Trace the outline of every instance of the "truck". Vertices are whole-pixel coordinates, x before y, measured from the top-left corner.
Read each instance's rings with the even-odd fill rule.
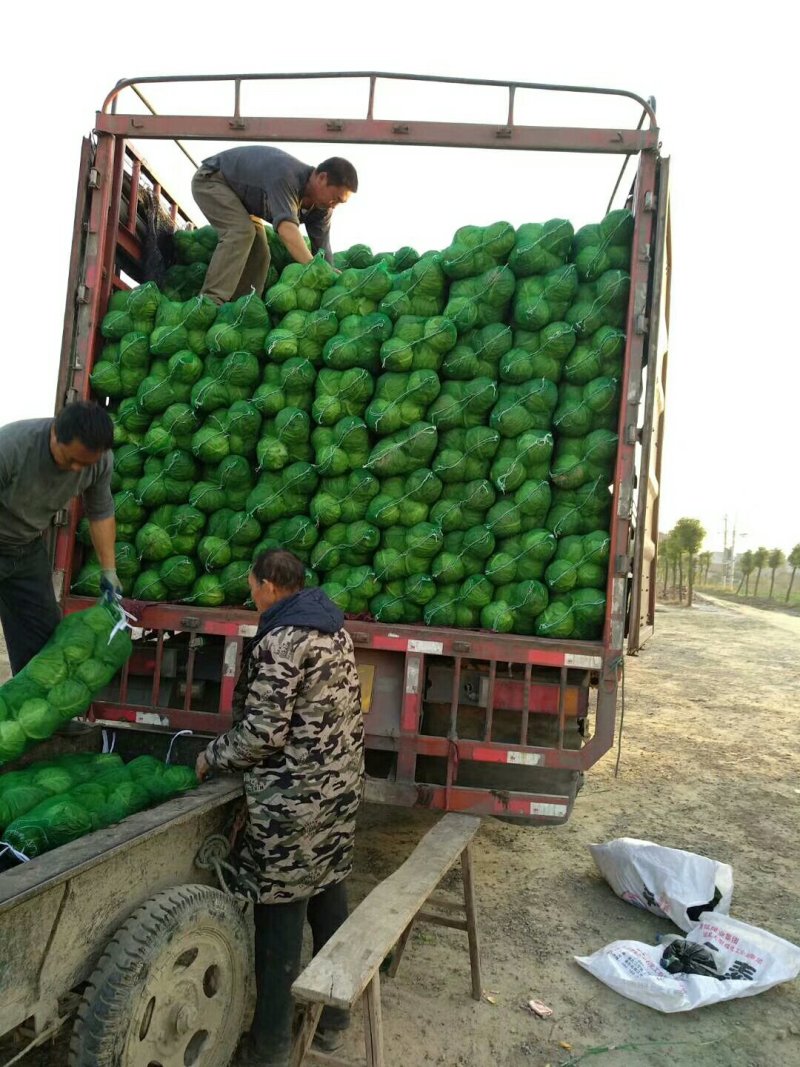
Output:
[[[56,406],[91,396],[90,375],[102,344],[99,328],[113,293],[147,280],[145,253],[155,211],[175,229],[193,226],[191,218],[148,163],[141,147],[149,141],[203,141],[390,145],[609,155],[620,161],[619,174],[607,204],[629,207],[634,220],[631,278],[612,503],[610,561],[602,639],[582,641],[348,619],[362,685],[368,801],[488,815],[535,825],[557,825],[569,818],[584,772],[613,747],[625,662],[653,634],[659,489],[668,353],[670,250],[669,159],[662,156],[654,103],[624,90],[371,72],[326,74],[205,75],[124,79],[107,94],[81,151]],[[239,1023],[247,995],[247,951],[241,916],[224,891],[225,843],[242,789],[233,780],[219,781],[0,875],[0,941],[7,947],[0,962],[0,1035],[28,1022],[31,1047],[48,1038],[80,1003],[70,1062],[79,1067],[111,1063],[103,1049],[125,1047],[124,1064],[224,1064],[231,1053],[231,1019]],[[137,627],[133,655],[115,682],[96,700],[78,737],[59,741],[96,748],[112,735],[125,753],[164,752],[171,736],[190,755],[231,724],[231,701],[245,643],[256,631],[256,615],[244,608],[125,601]],[[385,82],[461,86],[503,93],[507,107],[496,123],[386,120],[375,116],[377,92]],[[241,93],[249,83],[311,81],[324,102],[326,84],[342,78],[364,85],[365,116],[307,118],[242,114]],[[531,126],[516,122],[515,106],[521,94],[568,93],[589,101],[627,101],[639,123],[589,127]],[[52,539],[54,577],[67,613],[90,603],[69,591],[81,560],[78,506],[56,517]],[[123,950],[138,934],[150,945],[150,980],[116,1011],[104,1014],[98,1003],[98,973],[121,977],[133,966]],[[217,114],[158,114],[146,94],[156,85],[188,91],[210,81],[226,92]],[[159,976],[167,964],[179,968],[187,995],[180,1005]],[[223,974],[237,992],[230,1012],[216,1015],[214,998]],[[169,913],[178,917],[181,953],[170,955]],[[121,105],[136,98],[144,105],[125,112]]]

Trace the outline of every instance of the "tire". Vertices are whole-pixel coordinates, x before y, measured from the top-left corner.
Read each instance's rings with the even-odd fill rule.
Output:
[[[89,980],[73,1029],[69,1058],[69,1067],[228,1067],[241,1033],[251,971],[249,938],[244,916],[234,900],[213,887],[198,884],[180,886],[161,892],[140,906],[113,936]]]

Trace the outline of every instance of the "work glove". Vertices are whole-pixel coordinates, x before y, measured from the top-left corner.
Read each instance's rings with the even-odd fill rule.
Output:
[[[101,598],[108,603],[113,603],[122,598],[122,589],[121,584],[115,569],[103,569],[101,572],[100,584]]]

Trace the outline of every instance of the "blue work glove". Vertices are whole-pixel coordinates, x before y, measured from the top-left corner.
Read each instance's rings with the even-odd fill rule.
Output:
[[[122,589],[121,584],[115,569],[103,569],[101,572],[100,585],[101,597],[105,602],[113,603],[122,597]]]

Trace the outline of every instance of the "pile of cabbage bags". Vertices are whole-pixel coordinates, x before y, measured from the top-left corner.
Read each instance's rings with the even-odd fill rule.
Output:
[[[117,605],[103,602],[87,610],[73,613],[63,619],[46,645],[20,672],[0,687],[0,765],[15,759],[30,745],[48,738],[67,721],[86,712],[96,694],[107,686],[130,656],[132,645],[122,611]]]
[[[309,574],[347,613],[369,615],[383,622],[478,628],[557,638],[598,639],[603,625],[620,387],[624,358],[633,218],[627,211],[616,211],[575,233],[569,221],[460,228],[448,249],[419,256],[411,247],[375,256],[365,244],[336,255],[338,274],[319,256],[307,265],[289,263],[261,297],[254,293],[218,308],[197,293],[214,234],[208,228],[176,235],[187,276],[165,296],[151,283],[114,295],[101,329],[106,342],[91,376],[96,395],[110,400],[116,431],[114,487],[118,525],[117,567],[127,595],[143,601],[177,600],[198,605],[244,604],[248,595],[247,574],[252,558],[266,547],[288,547],[305,561]],[[90,557],[72,586],[77,593],[96,594],[100,567]]]
[[[180,765],[169,766],[148,755],[139,756],[125,764],[118,754],[86,754],[61,755],[50,761],[36,762],[21,770],[0,773],[0,855],[5,852],[4,846],[10,846],[9,853],[30,859],[91,832],[113,824],[136,812],[163,802],[198,785],[193,769]]]

